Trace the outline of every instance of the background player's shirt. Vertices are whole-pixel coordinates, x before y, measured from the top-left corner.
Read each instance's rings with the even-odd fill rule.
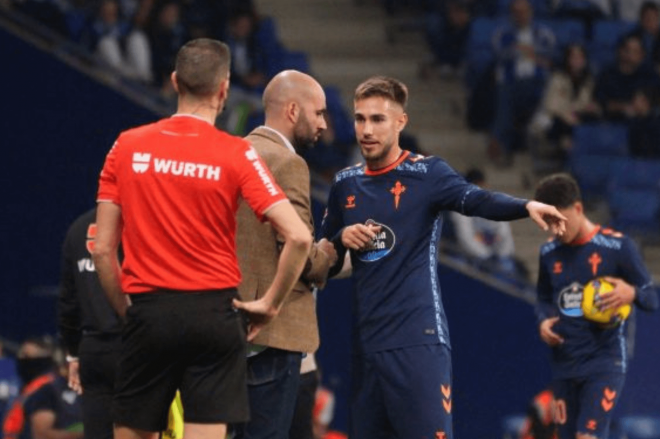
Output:
[[[597,227],[591,236],[579,243],[562,244],[557,238],[541,246],[539,275],[537,288],[539,303],[537,310],[540,321],[551,316],[559,316],[559,320],[552,329],[564,338],[564,343],[552,349],[552,364],[553,374],[556,379],[582,377],[597,373],[626,372],[626,323],[614,328],[607,329],[585,319],[581,307],[583,286],[595,277],[606,276],[620,277],[636,288],[636,305],[648,311],[657,308],[658,300],[649,274],[632,240],[618,232]]]
[[[125,293],[139,293],[162,289],[195,291],[237,287],[240,282],[240,274],[235,254],[236,214],[239,196],[244,198],[260,219],[269,208],[286,198],[255,150],[245,140],[224,133],[205,121],[190,115],[176,115],[169,118],[122,133],[108,154],[101,176],[97,200],[113,202],[121,207],[123,221],[122,244],[124,252],[122,267],[122,288]]]
[[[355,292],[354,300],[357,329],[355,347],[365,353],[423,344],[450,344],[445,314],[442,304],[437,272],[437,247],[441,230],[443,210],[450,210],[473,216],[482,216],[497,220],[510,220],[527,216],[526,201],[487,191],[468,183],[445,162],[439,158],[414,155],[406,151],[393,165],[377,172],[370,171],[362,164],[341,171],[335,176],[321,233],[329,239],[335,237],[343,227],[359,223],[373,222],[381,226],[381,230],[369,249],[359,252],[351,251]]]

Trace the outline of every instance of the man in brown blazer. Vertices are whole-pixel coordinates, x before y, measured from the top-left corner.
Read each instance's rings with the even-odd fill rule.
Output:
[[[336,260],[337,256],[333,245],[325,239],[312,246],[303,274],[285,300],[278,317],[263,328],[253,342],[251,354],[248,359],[248,378],[251,418],[250,422],[234,426],[234,439],[276,438],[287,439],[293,415],[299,383],[301,360],[304,353],[312,353],[318,348],[319,340],[314,293],[315,288],[324,286],[329,268]],[[262,158],[313,236],[314,230],[311,209],[309,168],[299,153],[312,146],[327,127],[325,119],[326,108],[325,95],[321,86],[310,76],[297,71],[290,70],[279,73],[269,83],[264,92],[265,125],[258,127],[246,137]],[[261,223],[244,202],[238,212],[237,252],[242,275],[239,291],[242,300],[254,300],[265,293],[276,272],[283,240],[268,223]]]

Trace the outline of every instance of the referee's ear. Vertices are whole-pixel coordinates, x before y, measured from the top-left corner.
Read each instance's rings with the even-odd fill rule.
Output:
[[[179,87],[178,87],[176,71],[173,71],[170,78],[171,80],[172,85],[177,94],[179,94]]]

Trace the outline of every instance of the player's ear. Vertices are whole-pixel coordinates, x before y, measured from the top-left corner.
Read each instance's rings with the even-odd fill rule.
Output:
[[[583,202],[577,201],[574,206],[577,214],[582,215],[584,211],[584,207],[582,203]]]
[[[407,124],[408,120],[408,116],[406,112],[401,112],[396,121],[397,127],[397,131],[400,132],[404,129]]]

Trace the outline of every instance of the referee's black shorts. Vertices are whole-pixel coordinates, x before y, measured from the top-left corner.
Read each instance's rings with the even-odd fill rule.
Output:
[[[236,289],[223,290],[196,292],[164,291],[131,295],[132,305],[127,312],[127,320],[122,337],[122,347],[116,392],[113,404],[114,420],[116,424],[147,431],[160,431],[166,428],[169,407],[178,388],[181,392],[185,423],[223,423],[246,422],[249,417],[246,377],[246,325],[241,313],[232,307],[232,299],[238,296]]]

